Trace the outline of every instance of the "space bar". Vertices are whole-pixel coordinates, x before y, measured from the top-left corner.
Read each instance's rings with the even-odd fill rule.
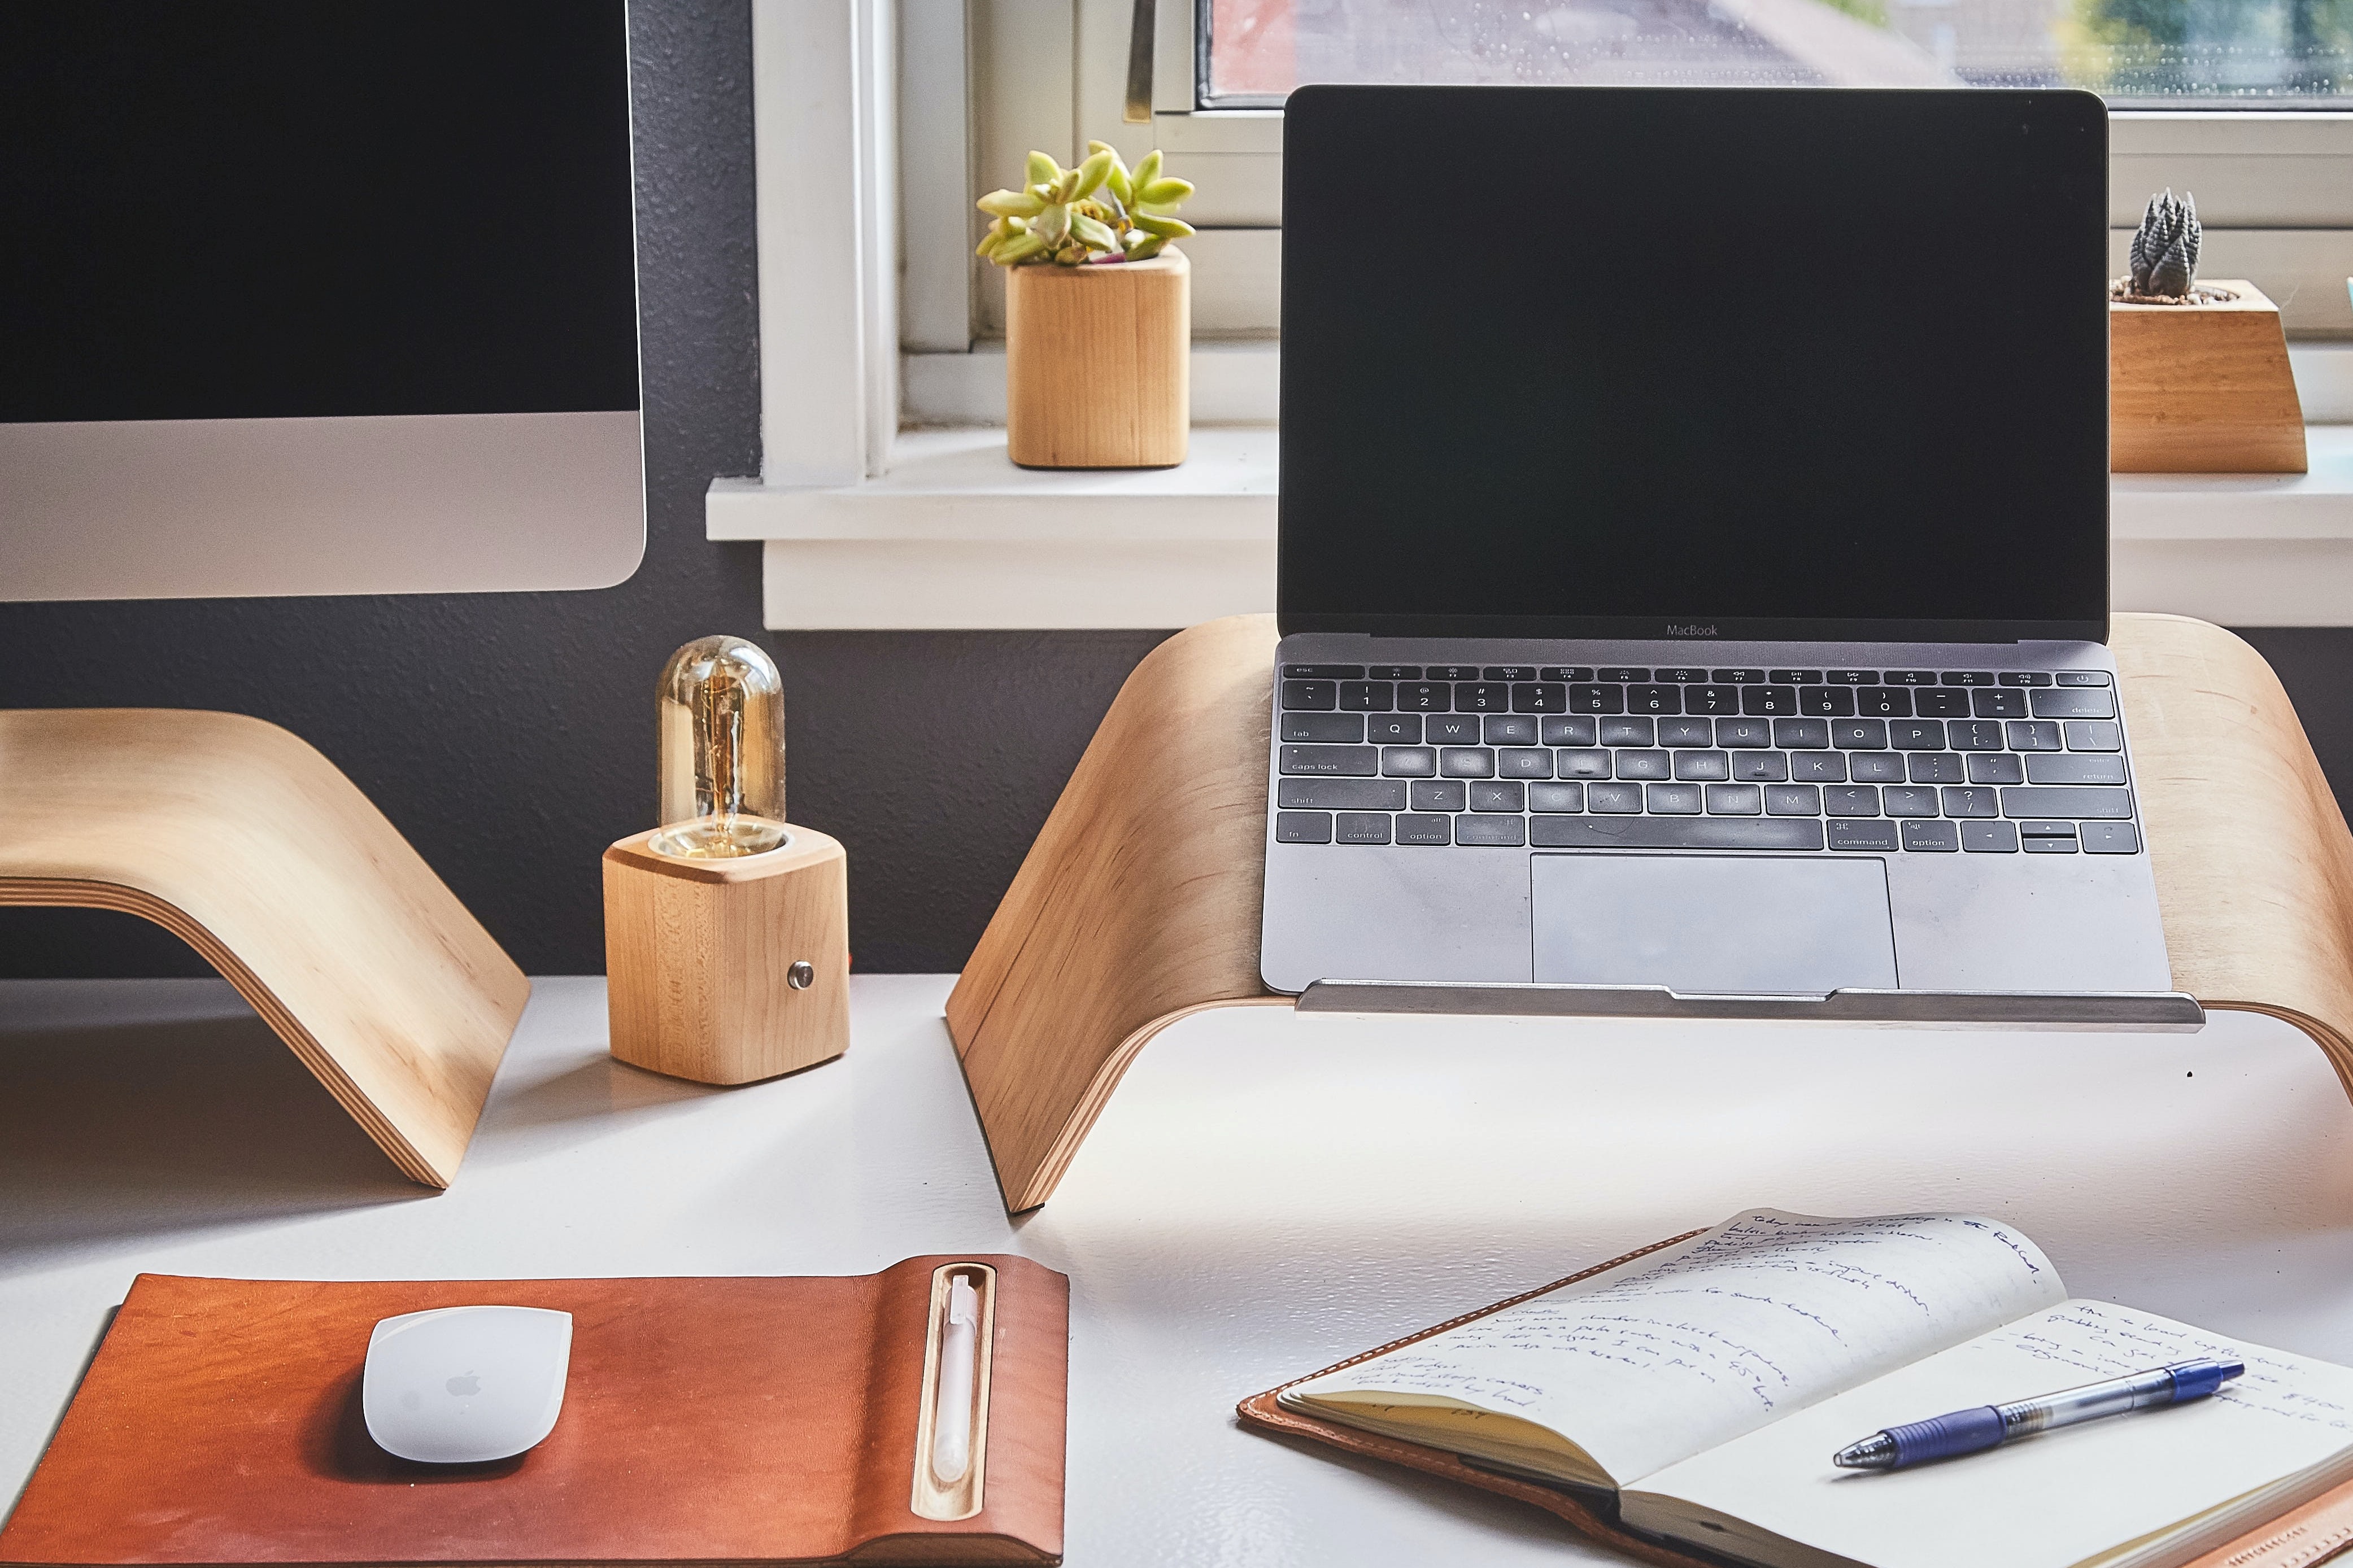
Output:
[[[1796,818],[1786,819],[1634,816],[1614,817],[1536,816],[1530,818],[1530,845],[1544,847],[1704,848],[1820,850],[1824,847],[1823,829],[1819,820]]]

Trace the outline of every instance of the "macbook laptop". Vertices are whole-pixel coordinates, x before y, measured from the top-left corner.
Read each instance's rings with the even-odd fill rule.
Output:
[[[2106,120],[2099,99],[2076,91],[1307,87],[1286,109],[1279,613],[1261,969],[1271,988],[1297,994],[1319,980],[1665,988],[1689,995],[1825,996],[1836,992],[2162,993],[2170,981],[2107,631]]]

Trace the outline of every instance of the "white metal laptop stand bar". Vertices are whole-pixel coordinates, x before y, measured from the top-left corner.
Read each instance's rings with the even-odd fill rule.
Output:
[[[1743,1020],[1801,1023],[1866,1023],[1976,1027],[2194,1031],[2205,1024],[2205,1012],[2195,998],[2184,993],[2081,993],[1977,992],[1843,988],[1820,997],[1782,994],[1683,994],[1662,986],[1549,984],[1464,985],[1445,983],[1334,980],[1314,983],[1296,1000],[1301,1012]]]

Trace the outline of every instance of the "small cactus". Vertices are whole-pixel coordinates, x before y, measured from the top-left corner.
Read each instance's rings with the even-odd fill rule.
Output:
[[[2169,188],[2150,199],[2129,249],[2129,286],[2131,294],[2143,297],[2180,299],[2192,295],[2201,236],[2192,195],[2177,200]]]
[[[1167,241],[1193,235],[1194,228],[1174,216],[1177,207],[1195,193],[1191,183],[1163,174],[1161,152],[1149,153],[1131,174],[1114,149],[1099,140],[1089,142],[1089,155],[1076,168],[1065,170],[1045,153],[1029,153],[1022,189],[993,191],[976,204],[995,220],[975,253],[1004,268],[1045,261],[1072,267],[1090,262],[1142,260],[1158,253]]]

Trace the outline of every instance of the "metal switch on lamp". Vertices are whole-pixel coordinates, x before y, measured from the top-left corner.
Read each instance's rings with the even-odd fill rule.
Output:
[[[713,636],[681,647],[664,668],[659,690],[661,826],[612,844],[602,859],[611,1052],[617,1058],[650,1070],[712,1084],[741,1084],[797,1070],[839,1056],[848,1045],[846,857],[837,840],[786,820],[783,706],[777,668],[763,650],[744,639]]]

